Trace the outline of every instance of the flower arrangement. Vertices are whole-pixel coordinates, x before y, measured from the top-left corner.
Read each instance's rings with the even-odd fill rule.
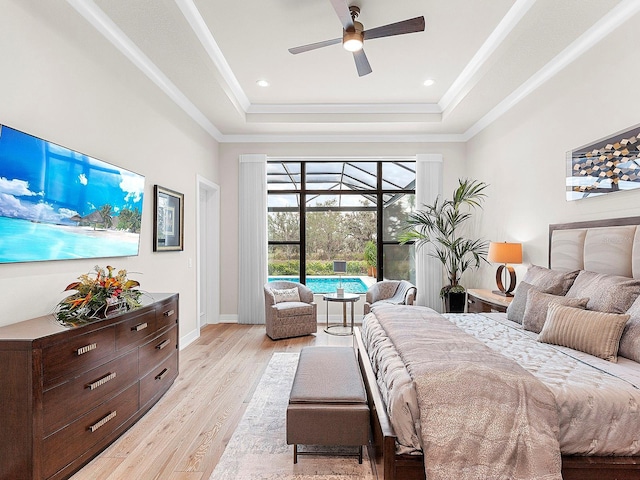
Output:
[[[114,275],[115,268],[107,265],[106,270],[98,266],[94,266],[95,273],[84,274],[78,277],[79,281],[72,283],[66,287],[64,291],[76,290],[76,293],[67,297],[56,306],[55,315],[59,322],[68,325],[76,325],[86,323],[141,306],[139,298],[143,292],[134,289],[140,285],[136,280],[127,280],[127,270],[120,270]]]

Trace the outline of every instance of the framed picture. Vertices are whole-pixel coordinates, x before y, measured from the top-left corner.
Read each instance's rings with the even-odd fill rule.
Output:
[[[593,197],[609,193],[640,188],[640,124],[633,127],[571,151],[567,153],[567,165],[566,196],[567,200],[574,200]]]
[[[184,195],[157,185],[154,185],[154,216],[153,251],[170,251],[183,250],[183,208]]]

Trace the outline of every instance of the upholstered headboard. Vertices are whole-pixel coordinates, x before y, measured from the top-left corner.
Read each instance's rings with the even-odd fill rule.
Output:
[[[586,270],[602,273],[636,278],[640,278],[640,216],[623,218],[561,224],[554,224],[549,226],[549,267],[556,269],[579,270]]]

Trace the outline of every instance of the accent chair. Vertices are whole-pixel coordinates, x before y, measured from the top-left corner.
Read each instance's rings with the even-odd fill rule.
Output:
[[[413,305],[417,292],[417,288],[411,283],[405,280],[383,280],[371,286],[366,293],[364,308],[364,315],[370,313],[371,309],[378,305],[384,304],[407,305]]]
[[[304,285],[296,282],[282,281],[276,281],[265,283],[264,288],[266,323],[266,334],[273,340],[308,335],[317,332],[317,308],[312,291]]]

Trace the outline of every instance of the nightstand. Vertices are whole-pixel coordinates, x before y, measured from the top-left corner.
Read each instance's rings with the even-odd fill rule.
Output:
[[[514,297],[506,297],[492,293],[490,290],[476,289],[469,289],[467,292],[467,312],[470,313],[495,312],[505,312]]]

